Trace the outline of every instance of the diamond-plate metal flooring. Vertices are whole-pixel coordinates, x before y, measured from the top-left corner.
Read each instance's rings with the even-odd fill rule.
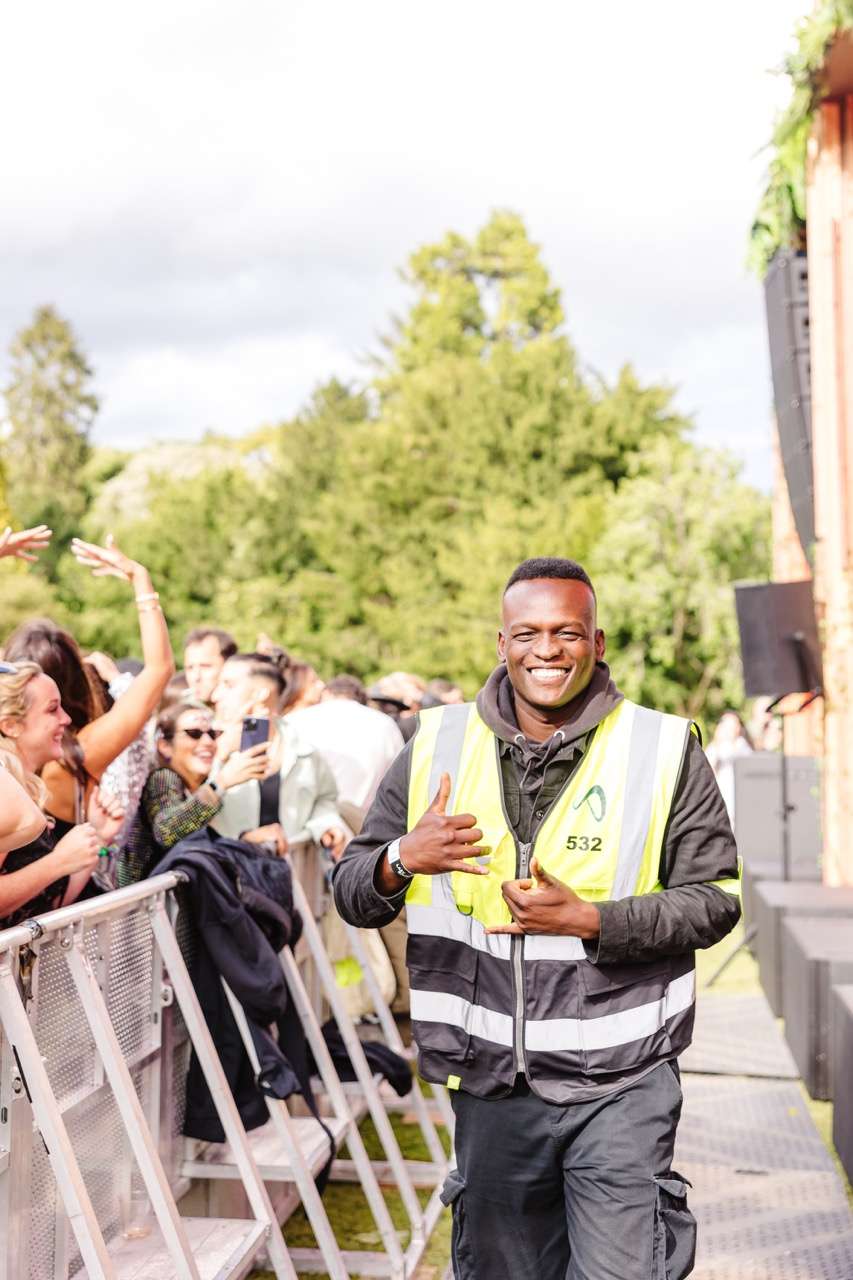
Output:
[[[853,1218],[837,1174],[796,1170],[738,1173],[730,1167],[685,1161],[678,1168],[694,1184],[689,1203],[700,1225],[697,1261],[691,1280],[853,1280]]]
[[[779,1079],[797,1079],[799,1074],[790,1051],[763,995],[747,995],[700,992],[697,999],[696,1022],[693,1043],[680,1059],[681,1070],[724,1075],[764,1077]]]
[[[684,1105],[673,1166],[693,1183],[688,1202],[699,1223],[697,1258],[690,1280],[853,1280],[853,1216],[840,1175],[809,1114],[806,1097],[769,1007],[761,995],[700,993],[695,1044],[681,1059]],[[453,1280],[451,1266],[441,1280]]]
[[[699,995],[696,1047],[682,1056],[684,1108],[677,1141],[675,1167],[694,1184],[689,1201],[699,1226],[697,1258],[692,1280],[853,1280],[853,1217],[841,1177],[811,1118],[801,1086],[791,1080],[758,1078],[764,1075],[782,1076],[786,1053],[779,1054],[779,1030],[763,997],[704,993]]]
[[[809,1115],[804,1096],[797,1084],[685,1075],[683,1079],[685,1104],[678,1131],[677,1152],[681,1160],[729,1167],[733,1170],[791,1170],[834,1173],[835,1166]]]

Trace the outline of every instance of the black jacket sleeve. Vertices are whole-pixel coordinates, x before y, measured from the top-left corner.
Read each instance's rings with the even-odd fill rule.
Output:
[[[358,927],[383,927],[395,919],[404,905],[406,886],[392,898],[385,898],[375,887],[375,873],[391,841],[406,835],[408,828],[408,795],[412,748],[410,741],[395,760],[384,777],[367,815],[361,832],[349,845],[334,871],[333,888],[336,907],[345,921]]]
[[[644,962],[710,947],[732,931],[741,916],[739,898],[716,886],[714,882],[738,878],[736,845],[725,806],[711,767],[697,739],[690,733],[662,853],[660,879],[665,888],[660,892],[600,904],[601,930],[597,944],[587,944],[589,958],[599,963]]]

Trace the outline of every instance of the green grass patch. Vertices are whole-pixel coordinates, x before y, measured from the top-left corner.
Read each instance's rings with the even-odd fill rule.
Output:
[[[337,1241],[342,1249],[382,1250],[381,1238],[361,1188],[356,1184],[330,1182],[322,1198]],[[440,1280],[450,1258],[451,1215],[449,1210],[443,1213],[432,1233],[417,1273],[419,1280]],[[389,1119],[404,1159],[429,1161],[430,1157],[419,1126],[404,1122],[402,1114],[391,1112]],[[316,1240],[304,1210],[301,1206],[282,1227],[285,1240],[290,1248],[315,1248]],[[410,1237],[410,1224],[401,1198],[396,1189],[383,1187],[383,1195],[403,1249],[407,1247]],[[368,1116],[359,1127],[370,1160],[382,1160],[386,1158],[373,1121]],[[252,1272],[252,1280],[275,1280],[272,1271]],[[437,1130],[446,1152],[450,1151],[450,1138],[442,1126]],[[426,1189],[417,1189],[417,1195],[422,1205],[427,1205],[431,1192]],[[340,1152],[342,1159],[349,1156],[344,1147]],[[314,1280],[329,1280],[324,1273]]]
[[[743,924],[739,924],[733,932],[712,948],[700,951],[696,953],[697,985],[700,994],[705,991],[707,982],[730,955],[734,957],[710,989],[708,994],[760,994],[757,965],[749,950],[741,946],[744,934]]]

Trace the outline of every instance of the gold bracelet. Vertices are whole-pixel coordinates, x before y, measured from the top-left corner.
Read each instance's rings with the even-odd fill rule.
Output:
[[[137,604],[143,603],[149,601],[155,601],[159,600],[159,592],[153,592],[134,597]]]
[[[138,608],[139,614],[145,613],[162,612],[162,607],[157,603],[151,603]]]

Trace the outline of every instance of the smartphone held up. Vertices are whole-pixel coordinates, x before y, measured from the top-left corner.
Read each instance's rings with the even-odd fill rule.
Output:
[[[266,717],[249,716],[243,719],[240,750],[245,751],[259,745],[267,743],[270,737],[270,720]]]

